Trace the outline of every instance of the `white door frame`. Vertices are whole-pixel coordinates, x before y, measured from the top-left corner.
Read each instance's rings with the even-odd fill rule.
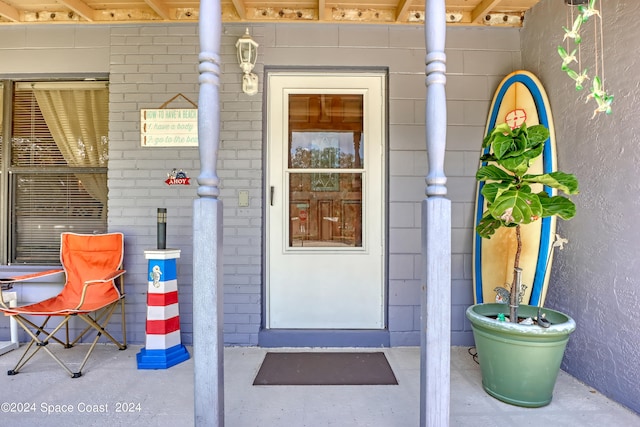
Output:
[[[265,309],[265,328],[270,329],[290,328],[299,329],[382,329],[386,328],[387,303],[386,270],[387,261],[386,236],[386,73],[367,71],[361,72],[274,71],[267,74],[266,94],[267,148],[265,167],[266,196],[265,201]],[[286,127],[283,120],[288,116],[284,94],[273,95],[273,90],[283,91],[283,87],[289,93],[364,93],[365,129],[377,128],[366,121],[373,122],[378,125],[375,138],[370,133],[365,138],[365,148],[367,141],[379,139],[379,150],[369,147],[365,151],[366,162],[379,162],[376,166],[379,175],[369,188],[365,188],[363,204],[369,203],[368,209],[375,205],[375,218],[367,222],[368,211],[363,206],[363,247],[344,252],[344,257],[356,253],[373,253],[377,260],[378,277],[375,289],[378,296],[364,298],[377,307],[374,321],[371,312],[361,314],[370,319],[360,324],[358,322],[333,324],[329,321],[325,327],[312,320],[301,323],[297,326],[286,320],[282,321],[273,315],[272,296],[279,292],[271,282],[272,268],[275,269],[271,233],[275,233],[282,246],[275,254],[286,251],[286,231],[289,229],[279,225],[277,216],[285,221],[287,201],[283,181],[272,183],[272,175],[285,176],[282,157],[274,160],[270,151],[270,143],[273,138],[286,141],[283,135]],[[361,82],[365,80],[378,86],[372,91],[368,91]],[[372,222],[378,236],[370,237]],[[290,301],[285,301],[279,307],[296,305]],[[320,256],[327,250],[311,250]],[[367,268],[362,265],[358,271],[368,273]],[[353,276],[346,275],[344,280],[351,281]],[[350,307],[360,308],[358,303],[352,303]],[[280,206],[274,217],[274,206]],[[274,195],[270,190],[272,186],[276,188]],[[366,158],[367,153],[376,153]],[[278,152],[277,156],[282,156],[283,152]],[[284,155],[288,154],[284,148]]]

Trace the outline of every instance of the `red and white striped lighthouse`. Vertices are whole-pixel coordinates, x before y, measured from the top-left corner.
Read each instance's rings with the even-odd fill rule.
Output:
[[[176,259],[180,258],[180,250],[176,249],[145,250],[145,257],[148,261],[148,285],[147,304],[146,337],[145,347],[137,355],[138,369],[166,369],[190,358],[188,351],[181,342],[178,297]]]

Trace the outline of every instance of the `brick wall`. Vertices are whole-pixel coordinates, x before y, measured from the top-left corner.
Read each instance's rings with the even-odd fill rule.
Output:
[[[221,50],[222,72],[220,95],[222,120],[218,168],[224,212],[225,344],[256,345],[262,314],[262,210],[263,127],[262,95],[264,66],[389,67],[388,209],[389,219],[389,327],[392,345],[419,345],[420,281],[420,203],[423,198],[427,165],[425,136],[424,33],[420,26],[255,24],[250,26],[251,35],[260,45],[256,72],[260,77],[260,93],[251,97],[240,92],[241,73],[236,61],[234,42],[244,33],[245,25],[224,25]],[[21,65],[0,63],[0,77],[13,73],[105,72],[110,77],[110,103],[109,229],[126,233],[129,341],[143,343],[146,308],[147,267],[143,250],[156,248],[156,207],[168,208],[167,246],[183,250],[177,264],[183,343],[191,344],[192,223],[191,216],[199,165],[197,148],[144,148],[140,146],[139,111],[144,108],[157,108],[179,93],[198,103],[198,26],[190,24],[156,25],[4,27],[0,29],[0,56],[10,55]],[[519,30],[510,29],[450,28],[447,33],[448,119],[446,170],[453,215],[452,254],[452,344],[469,344],[473,340],[463,312],[472,301],[471,274],[472,209],[479,147],[493,91],[502,77],[520,66]],[[40,36],[37,42],[33,34],[44,32],[67,32],[60,50],[70,54],[56,57]],[[183,169],[194,182],[190,187],[168,186],[163,182],[172,168]],[[250,207],[240,208],[237,204],[239,190],[250,191]],[[167,107],[188,109],[191,105],[181,97]],[[90,40],[98,48],[80,51],[81,39]],[[77,66],[70,66],[63,58],[77,56]],[[35,67],[34,55],[50,68]]]
[[[521,68],[519,30],[498,28],[487,31],[476,28],[457,28],[448,30],[446,43],[447,65],[447,150],[445,160],[445,172],[448,177],[448,196],[452,202],[452,344],[469,344],[473,342],[470,327],[464,313],[467,307],[473,303],[472,284],[472,264],[473,212],[476,186],[475,173],[479,164],[480,147],[491,101],[498,84],[507,74]]]
[[[193,25],[166,26],[162,25],[145,26],[113,26],[110,33],[110,148],[109,171],[109,229],[123,231],[126,237],[126,256],[129,339],[133,342],[144,342],[145,334],[147,279],[147,262],[144,256],[144,249],[156,249],[156,212],[159,207],[167,207],[167,247],[181,249],[181,257],[177,262],[181,325],[184,343],[191,342],[191,283],[192,279],[191,228],[192,201],[195,196],[196,186],[168,186],[164,182],[172,168],[185,170],[189,177],[196,178],[199,163],[197,148],[156,148],[140,147],[140,109],[159,108],[168,100],[179,93],[197,103],[198,83],[197,79],[198,49],[197,27]],[[188,108],[193,107],[181,97],[166,108]]]
[[[422,27],[361,25],[329,26],[253,26],[252,34],[261,45],[259,59],[273,66],[389,66],[389,201],[389,307],[388,322],[392,345],[415,345],[419,344],[421,256],[420,223],[421,218],[420,203],[424,196],[427,167],[425,135],[424,32]],[[504,75],[518,68],[520,63],[519,30],[450,28],[447,33],[448,114],[449,118],[446,167],[449,195],[452,201],[452,254],[452,344],[468,344],[472,342],[471,333],[463,311],[473,302],[471,287],[472,215],[475,187],[474,179],[485,122],[493,92]],[[240,36],[242,28],[229,27]]]

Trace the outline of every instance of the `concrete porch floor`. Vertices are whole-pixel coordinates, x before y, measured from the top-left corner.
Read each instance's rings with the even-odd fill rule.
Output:
[[[10,426],[65,426],[70,425],[103,426],[133,425],[138,426],[193,426],[193,358],[165,370],[137,370],[136,355],[142,346],[130,346],[126,351],[118,351],[114,346],[99,344],[80,378],[72,379],[47,355],[41,352],[16,376],[7,376],[6,371],[13,368],[24,347],[0,356],[0,424]],[[406,427],[419,425],[419,348],[407,347],[384,349],[400,385],[388,386],[252,386],[253,381],[267,349],[252,347],[225,347],[225,426],[230,427],[307,427],[327,426]],[[559,375],[552,403],[544,408],[528,409],[505,404],[487,395],[481,387],[480,370],[464,347],[452,347],[450,426],[489,426],[511,425],[540,427],[552,423],[564,427],[592,425],[640,426],[640,416],[612,401],[562,371]],[[56,345],[56,352],[64,352],[66,360],[82,360],[82,346],[66,350]]]

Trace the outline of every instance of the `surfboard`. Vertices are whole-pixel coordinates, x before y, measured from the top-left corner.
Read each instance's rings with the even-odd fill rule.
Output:
[[[545,144],[543,154],[530,165],[529,173],[549,173],[557,170],[555,132],[549,103],[545,90],[540,82],[532,73],[525,71],[517,71],[505,77],[497,88],[492,101],[485,130],[485,135],[498,124],[507,123],[513,128],[518,127],[524,122],[529,126],[544,124],[550,130],[550,138]],[[484,182],[477,184],[474,217],[472,270],[475,303],[487,303],[496,302],[497,293],[495,289],[500,287],[510,290],[512,280],[516,246],[515,228],[500,228],[491,239],[481,238],[475,230],[487,206],[481,192]],[[548,217],[521,227],[522,247],[520,262],[524,292],[521,303],[542,306],[546,296],[553,253],[552,249],[555,235],[556,223],[555,217]],[[549,195],[555,195],[555,190],[545,186],[533,187],[534,193],[544,188]]]

